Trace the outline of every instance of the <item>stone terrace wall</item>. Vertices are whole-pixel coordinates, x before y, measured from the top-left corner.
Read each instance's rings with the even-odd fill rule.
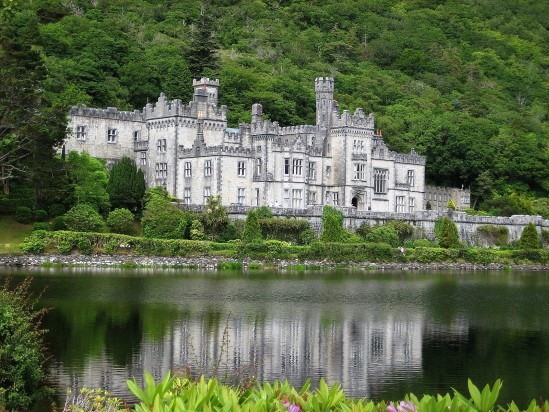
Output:
[[[544,219],[540,216],[518,215],[507,217],[501,217],[469,215],[463,212],[449,210],[444,212],[430,211],[421,211],[410,213],[358,211],[354,208],[341,207],[337,208],[344,213],[344,227],[355,231],[364,221],[370,225],[382,224],[391,219],[402,220],[411,224],[422,232],[422,236],[433,241],[435,237],[434,232],[435,221],[440,217],[449,216],[457,225],[461,241],[469,245],[476,245],[476,232],[479,227],[485,225],[505,226],[509,231],[509,241],[519,240],[524,227],[532,221],[540,234],[542,229],[549,230],[549,220]],[[274,217],[292,217],[309,220],[312,229],[319,233],[322,229],[322,206],[314,206],[304,209],[280,208],[271,208]],[[231,219],[245,219],[248,211],[253,208],[246,206],[227,206],[227,213]],[[202,212],[203,206],[190,206],[180,205],[181,209]]]

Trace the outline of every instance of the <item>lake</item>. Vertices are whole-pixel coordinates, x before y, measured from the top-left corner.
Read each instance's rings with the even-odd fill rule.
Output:
[[[102,387],[123,398],[131,399],[125,381],[135,376],[140,382],[145,370],[160,379],[170,368],[212,374],[232,382],[254,376],[261,381],[288,379],[294,386],[301,386],[310,377],[314,386],[323,376],[330,384],[341,382],[348,397],[399,400],[405,393],[428,394],[451,392],[453,387],[466,394],[468,377],[480,387],[503,378],[503,387],[498,403],[504,404],[513,399],[523,409],[531,399],[549,399],[549,272],[487,271],[464,272],[294,271],[205,272],[188,270],[150,269],[35,269],[15,270],[3,268],[0,272],[2,277],[11,273],[18,282],[28,275],[35,277],[32,286],[37,293],[46,288],[40,303],[51,308],[44,321],[51,360],[49,371],[61,402],[67,388]]]

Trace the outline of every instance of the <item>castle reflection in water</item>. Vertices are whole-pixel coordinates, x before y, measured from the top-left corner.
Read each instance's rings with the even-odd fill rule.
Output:
[[[348,396],[372,398],[385,383],[407,378],[422,373],[422,341],[425,334],[437,334],[436,327],[420,313],[398,312],[369,314],[353,311],[342,316],[327,316],[314,308],[306,310],[301,306],[295,314],[287,313],[279,318],[269,318],[255,314],[230,315],[215,322],[208,321],[207,316],[187,317],[174,322],[162,339],[154,340],[144,337],[138,351],[132,355],[130,364],[123,367],[115,366],[104,352],[86,363],[83,369],[76,370],[59,362],[52,365],[50,372],[55,378],[57,388],[101,387],[119,396],[128,397],[126,380],[135,377],[140,382],[144,371],[148,371],[158,380],[170,369],[175,369],[190,365],[193,372],[210,371],[219,364],[218,376],[237,371],[264,381],[288,379],[294,386],[300,386],[311,377],[313,385],[323,376],[330,384],[341,382]],[[458,324],[443,332],[463,337],[467,335],[467,324]]]

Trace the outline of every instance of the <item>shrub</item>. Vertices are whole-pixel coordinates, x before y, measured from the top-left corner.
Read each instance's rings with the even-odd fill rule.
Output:
[[[263,240],[261,230],[257,216],[256,212],[254,210],[250,210],[247,215],[244,227],[244,230],[242,234],[241,239],[243,243],[250,243],[259,242]]]
[[[167,200],[155,195],[146,205],[142,220],[142,225],[143,235],[148,238],[173,239],[181,239],[185,237],[186,232],[189,221],[190,214],[185,213],[172,203]]]
[[[492,245],[499,246],[504,246],[508,244],[509,240],[509,232],[508,228],[504,226],[488,225],[483,225],[477,228],[477,232],[481,239],[490,246]]]
[[[300,254],[300,258],[325,260],[326,259],[338,262],[377,261],[389,261],[401,259],[401,255],[398,250],[385,243],[358,243],[354,244],[340,243],[333,243],[315,242],[309,247],[304,249]]]
[[[142,201],[145,191],[145,181],[143,172],[135,165],[134,161],[128,157],[124,157],[114,165],[110,171],[108,183],[106,188],[112,207],[137,211],[141,209],[142,205]]]
[[[373,243],[386,243],[396,248],[399,244],[399,238],[397,233],[393,226],[379,226],[372,229],[365,237],[365,241]]]
[[[437,240],[441,247],[446,248],[459,248],[461,245],[458,232],[457,227],[453,221],[447,217],[440,218],[440,226],[438,231]]]
[[[549,244],[549,230],[542,230],[542,239],[545,244]]]
[[[539,236],[535,226],[533,223],[529,223],[522,232],[519,242],[519,249],[537,249],[541,248]]]
[[[34,217],[36,222],[44,222],[48,220],[48,214],[45,210],[41,209],[39,209],[35,211],[35,215]]]
[[[16,218],[17,222],[25,224],[28,224],[32,222],[33,218],[32,210],[28,207],[24,206],[18,206],[16,210]]]
[[[50,205],[48,209],[50,217],[55,217],[60,216],[64,214],[66,210],[63,204],[55,203],[51,205]]]
[[[29,254],[40,254],[44,252],[46,243],[45,236],[48,233],[44,231],[33,231],[30,237],[25,238],[23,242],[20,246],[23,252]]]
[[[373,227],[367,222],[362,222],[356,231],[356,232],[361,238],[365,239],[366,235],[368,234],[372,231]]]
[[[272,218],[273,216],[271,209],[267,206],[263,205],[265,206],[261,206],[256,209],[256,212],[258,219],[265,219]]]
[[[39,230],[43,230],[48,231],[49,229],[49,224],[46,222],[35,222],[33,226],[33,231]]]
[[[202,224],[198,219],[192,220],[192,221],[190,229],[190,238],[193,240],[203,240],[205,239],[205,235],[204,228]]]
[[[238,239],[240,238],[241,233],[233,223],[229,222],[223,230],[221,231],[217,237],[217,241],[220,242],[227,242],[231,240]]]
[[[318,238],[316,234],[312,229],[308,228],[300,232],[299,244],[302,245],[309,245],[316,241]]]
[[[401,220],[388,220],[385,225],[393,228],[397,234],[401,244],[412,237],[414,233],[414,226]]]
[[[112,233],[127,234],[134,234],[134,216],[130,210],[122,208],[119,209],[116,209],[110,212],[107,219],[107,224]]]
[[[336,209],[330,206],[323,206],[323,213],[322,217],[323,229],[320,238],[321,242],[342,242],[344,238],[343,227],[343,221],[344,217],[342,213]]]
[[[62,230],[66,230],[67,228],[64,216],[57,216],[52,219],[52,230],[57,231]]]
[[[221,197],[218,195],[209,197],[205,209],[201,216],[202,221],[207,235],[212,240],[222,231],[229,222],[229,219],[225,207],[221,203]]]
[[[301,231],[310,230],[310,225],[308,221],[300,219],[290,218],[266,218],[259,220],[259,223],[263,237],[268,240],[271,239],[291,242],[295,244],[300,242]]]
[[[451,210],[456,210],[457,208],[455,203],[452,198],[450,198],[447,203],[447,208]]]
[[[89,238],[85,237],[80,237],[77,242],[77,246],[81,253],[84,254],[91,254],[92,248],[91,242]]]
[[[5,392],[0,389],[0,408],[8,411],[17,410],[31,410],[33,405],[44,396],[50,393],[49,389],[44,386],[46,376],[45,369],[45,353],[43,341],[44,330],[39,327],[44,310],[36,310],[29,291],[31,280],[27,279],[11,291],[7,280],[0,289],[0,339],[1,345],[0,368],[0,388],[8,388]]]
[[[71,231],[84,232],[100,232],[104,231],[105,227],[104,221],[97,211],[91,206],[87,204],[78,204],[72,208],[64,215],[64,219],[67,229]]]

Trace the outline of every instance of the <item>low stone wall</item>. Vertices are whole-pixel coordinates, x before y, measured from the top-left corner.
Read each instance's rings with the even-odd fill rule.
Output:
[[[404,263],[392,262],[375,263],[371,262],[354,262],[346,266],[341,264],[328,261],[302,261],[295,259],[276,259],[268,262],[248,258],[239,260],[233,258],[209,256],[205,257],[158,257],[127,255],[114,256],[106,255],[73,255],[45,254],[43,255],[0,255],[0,267],[13,267],[28,269],[30,273],[34,267],[60,266],[90,268],[97,268],[136,267],[157,269],[170,268],[205,270],[216,271],[219,263],[240,262],[243,270],[257,270],[252,268],[259,266],[271,269],[284,270],[291,270],[298,266],[326,270],[350,268],[368,271],[375,270],[398,271],[465,270],[507,270],[511,268],[515,270],[549,270],[548,265],[536,264],[516,264],[510,265],[496,264],[450,263],[442,262],[428,263],[408,262]]]
[[[480,226],[486,225],[505,226],[509,231],[509,241],[518,240],[525,226],[532,221],[540,234],[542,230],[549,230],[549,220],[544,219],[540,216],[518,215],[507,217],[482,216],[472,215],[463,212],[448,210],[443,212],[431,211],[419,211],[410,213],[359,211],[351,207],[338,207],[344,216],[344,227],[355,231],[364,221],[370,225],[382,224],[389,220],[402,220],[408,222],[418,229],[422,237],[434,240],[434,228],[436,220],[444,216],[450,217],[457,225],[461,241],[470,246],[479,244],[477,230]],[[280,208],[275,207],[271,208],[274,217],[292,217],[309,220],[313,230],[320,234],[322,227],[322,205],[308,207],[304,209]],[[245,219],[248,211],[254,207],[230,205],[226,208],[230,219]],[[203,210],[203,206],[188,206],[180,205],[181,209],[199,212]]]

